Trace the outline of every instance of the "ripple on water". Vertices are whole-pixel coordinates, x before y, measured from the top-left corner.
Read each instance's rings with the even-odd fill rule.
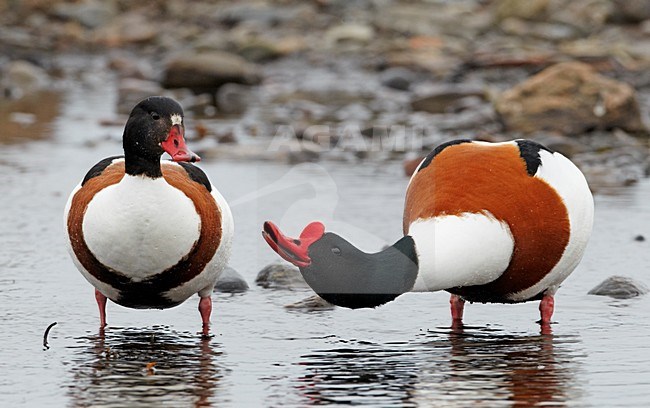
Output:
[[[555,336],[551,333],[535,335],[515,333],[510,334],[494,328],[479,327],[443,328],[424,332],[411,341],[379,344],[366,342],[347,342],[345,347],[317,350],[302,356],[298,364],[304,368],[304,373],[296,382],[296,390],[307,404],[343,404],[408,407],[425,405],[434,401],[449,406],[468,406],[563,405],[580,395],[582,387],[575,380],[579,365],[577,346],[581,341],[578,336]]]
[[[194,334],[174,331],[162,326],[156,326],[149,328],[124,328],[110,327],[103,333],[77,338],[75,345],[70,347],[72,355],[68,363],[71,374],[67,392],[74,406],[112,407],[117,406],[206,406],[213,401],[222,380],[224,371],[217,361],[222,354],[220,347],[211,340],[205,340]]]

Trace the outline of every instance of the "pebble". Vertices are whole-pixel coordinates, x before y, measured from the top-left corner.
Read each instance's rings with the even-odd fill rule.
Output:
[[[260,82],[261,74],[258,67],[237,55],[220,51],[212,51],[200,53],[189,51],[176,55],[168,61],[163,74],[162,85],[166,88],[188,88],[199,91],[213,91],[227,83],[235,83],[252,85]]]
[[[114,19],[109,23],[98,28],[93,34],[93,39],[96,44],[104,46],[114,47],[118,47],[130,44],[146,44],[151,43],[158,38],[161,33],[160,26],[155,24],[144,15],[133,10],[132,12],[121,14],[119,18]]]
[[[525,1],[515,0],[499,0],[494,3],[496,8],[496,14],[497,19],[502,19],[514,17],[530,20],[540,19],[544,17],[548,9],[550,0],[529,0]]]
[[[335,26],[326,31],[324,35],[325,41],[329,46],[334,46],[340,44],[351,44],[364,45],[370,42],[374,36],[374,32],[373,28],[367,25],[359,24],[350,23],[336,26]]]
[[[648,293],[648,288],[642,283],[628,277],[618,276],[611,276],[589,291],[587,294],[603,296],[607,296],[618,299],[627,299],[639,296]]]
[[[249,86],[233,83],[226,83],[217,90],[216,95],[217,108],[224,113],[242,115],[249,107],[254,99],[253,92],[253,88]]]
[[[9,63],[5,68],[3,77],[1,81],[5,96],[9,96],[13,99],[17,99],[37,93],[46,89],[50,80],[46,71],[42,68],[24,60],[16,60]]]
[[[111,19],[117,15],[117,9],[116,4],[112,1],[86,0],[72,3],[63,3],[55,4],[51,10],[51,14],[62,19],[76,21],[89,28],[96,28],[108,23]]]
[[[380,77],[380,82],[386,87],[402,91],[408,91],[416,79],[415,73],[409,69],[401,67],[392,67],[394,68],[389,68],[381,72]]]
[[[415,111],[422,111],[435,114],[453,112],[457,110],[455,107],[456,104],[462,104],[464,99],[476,97],[483,99],[485,98],[485,93],[483,89],[470,86],[462,86],[452,85],[450,86],[440,86],[418,96],[411,101],[411,108]]]
[[[239,293],[247,291],[249,289],[249,285],[241,275],[234,269],[228,266],[227,266],[222,273],[219,278],[215,286],[214,290],[215,292],[234,293]]]
[[[309,311],[328,310],[335,309],[333,308],[337,307],[326,301],[316,294],[315,294],[304,299],[284,306],[286,309],[301,310]]]
[[[308,287],[301,274],[298,268],[285,263],[275,263],[268,265],[259,272],[254,283],[264,288],[286,289],[303,288]]]
[[[639,23],[650,19],[650,3],[646,0],[610,0],[613,3],[611,19],[615,21],[619,21],[625,23]]]

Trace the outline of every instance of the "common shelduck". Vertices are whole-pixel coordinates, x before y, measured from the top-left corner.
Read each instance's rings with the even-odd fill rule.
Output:
[[[106,324],[106,298],[124,306],[134,308],[169,308],[180,304],[198,292],[204,335],[208,334],[212,306],[211,295],[214,285],[229,259],[234,226],[230,208],[202,170],[189,163],[199,161],[199,157],[187,148],[184,137],[183,109],[176,101],[165,97],[150,97],[137,104],[130,114],[123,135],[124,155],[106,158],[93,166],[69,197],[65,210],[65,227],[68,249],[77,268],[94,287],[102,329]],[[173,161],[161,160],[163,152],[168,152]]]
[[[307,283],[322,297],[333,304],[351,308],[375,307],[390,301],[405,292],[446,290],[451,293],[451,311],[453,322],[462,322],[464,301],[477,302],[513,303],[540,300],[541,324],[549,324],[554,310],[554,295],[560,285],[576,267],[583,255],[592,229],[594,206],[591,192],[583,174],[570,160],[536,142],[525,140],[494,143],[456,139],[438,146],[420,162],[407,187],[403,220],[404,237],[383,251],[371,254],[360,251],[342,237],[330,232],[319,222],[310,223],[297,239],[286,237],[271,221],[264,224],[263,237],[280,256],[299,267]]]

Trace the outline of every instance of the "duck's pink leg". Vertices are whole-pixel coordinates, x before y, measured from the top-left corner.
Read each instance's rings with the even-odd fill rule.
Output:
[[[462,322],[465,302],[461,297],[452,294],[450,298],[451,313],[452,317],[452,321],[457,322]]]
[[[547,325],[551,323],[551,318],[553,314],[554,310],[554,297],[551,295],[544,295],[540,303],[539,307],[541,318],[539,323],[543,325]]]
[[[106,309],[107,297],[102,294],[101,292],[96,289],[95,290],[95,297],[98,305],[100,318],[100,328],[104,328],[106,325]]]
[[[212,304],[211,295],[206,297],[201,297],[198,308],[201,315],[202,321],[202,334],[207,337],[209,334],[210,317],[212,309]]]

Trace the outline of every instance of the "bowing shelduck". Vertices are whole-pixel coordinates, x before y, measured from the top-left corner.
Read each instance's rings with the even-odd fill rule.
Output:
[[[336,234],[327,231],[319,221],[309,224],[298,239],[287,237],[271,222],[264,223],[263,237],[280,256],[299,267],[307,283],[322,297],[333,304],[351,308],[374,307],[389,302],[405,292],[446,290],[451,293],[451,314],[454,322],[462,321],[464,301],[480,302],[513,303],[540,300],[541,324],[550,323],[554,307],[554,295],[559,286],[577,266],[585,250],[593,222],[593,198],[582,172],[567,158],[533,141],[521,140],[499,143],[457,140],[438,146],[421,162],[408,184],[403,219],[404,237],[383,251],[373,254],[364,253]]]
[[[65,210],[65,227],[68,249],[77,268],[94,287],[99,310],[101,328],[106,325],[105,309],[107,298],[123,306],[134,308],[167,308],[176,306],[198,292],[204,334],[208,334],[212,306],[211,295],[217,279],[227,263],[230,255],[233,230],[233,219],[227,203],[202,170],[190,163],[200,160],[185,144],[182,106],[170,98],[150,97],[137,104],[131,112],[123,134],[124,155],[106,158],[93,166],[69,197]],[[160,160],[165,151],[173,160]]]

